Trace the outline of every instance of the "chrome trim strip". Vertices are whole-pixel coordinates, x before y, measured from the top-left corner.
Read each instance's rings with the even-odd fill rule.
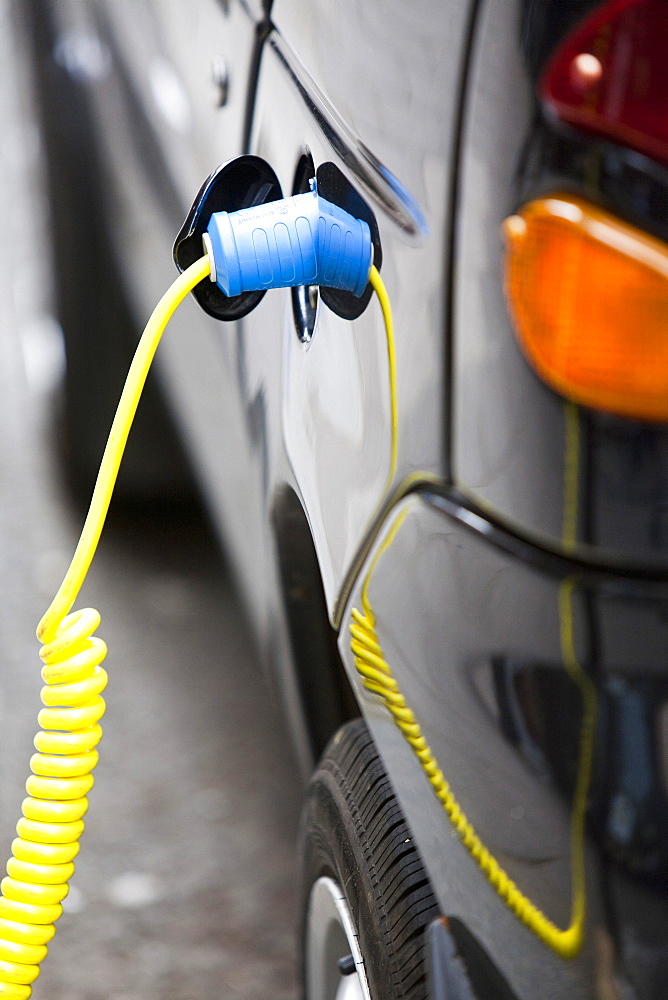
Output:
[[[346,123],[320,90],[302,63],[282,36],[274,29],[268,41],[298,92],[315,124],[337,156],[348,168],[385,213],[406,233],[417,241],[421,241],[428,235],[429,229],[422,209],[401,182],[385,167]]]

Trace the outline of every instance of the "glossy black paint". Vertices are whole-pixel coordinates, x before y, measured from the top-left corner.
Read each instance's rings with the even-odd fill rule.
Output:
[[[488,773],[464,766],[472,751],[485,755],[487,741],[517,766],[531,787],[527,810],[549,795],[557,812],[567,809],[577,768],[580,696],[561,663],[553,622],[560,582],[573,579],[581,662],[597,685],[599,717],[589,819],[595,889],[591,933],[582,961],[571,967],[555,959],[492,898],[477,871],[472,879],[474,944],[467,937],[468,918],[450,920],[451,933],[481,1000],[507,999],[500,971],[488,981],[474,978],[486,963],[515,973],[524,962],[530,970],[522,997],[547,996],[540,975],[545,969],[551,997],[591,997],[594,933],[615,944],[626,979],[642,998],[663,998],[666,967],[666,676],[668,581],[667,537],[668,435],[665,429],[580,411],[579,546],[566,554],[558,530],[529,524],[508,505],[487,505],[463,484],[448,487],[450,454],[443,455],[440,487],[426,478],[408,478],[374,513],[337,596],[336,623],[346,630],[339,613],[358,584],[363,561],[376,550],[395,503],[420,496],[434,519],[424,547],[407,547],[399,558],[381,560],[385,603],[380,603],[390,651],[405,652],[406,685],[417,692],[420,718],[427,722],[448,769],[480,811],[484,831],[495,835],[512,821],[503,794],[488,780],[498,763],[490,754]],[[269,510],[278,554],[280,586],[293,644],[291,665],[310,724],[310,749],[316,752],[339,721],[358,711],[358,701],[377,719],[379,710],[343,684],[309,520],[296,489],[272,492],[278,412],[271,395],[280,379],[264,384],[246,361],[259,342],[239,323],[232,368],[262,495]],[[513,160],[514,178],[502,194],[501,217],[526,199],[560,188],[582,194],[661,237],[666,231],[666,171],[631,153],[566,132],[544,118],[535,99],[520,155]],[[359,213],[378,211],[390,273],[397,251],[387,236],[397,229],[406,243],[420,244],[428,226],[416,201],[306,80],[297,61],[263,14],[255,27],[254,58],[247,81],[245,146],[250,140],[261,55],[270,45],[294,86],[295,104],[307,111],[304,134],[328,145],[317,174],[322,193],[331,182],[333,201],[354,197]],[[507,5],[531,82],[565,30],[593,5],[590,1]],[[431,791],[417,789],[413,772],[391,771],[404,795],[415,795],[414,826],[418,838],[436,847],[431,857],[440,888],[457,896],[458,880],[471,861],[458,856],[449,870],[439,856],[451,850],[452,833],[439,813],[431,827],[424,804]],[[561,402],[531,373],[531,392],[493,415],[491,423],[519,421],[519,449],[525,430],[548,419],[540,401],[549,398],[557,429],[553,447],[555,494],[562,486]],[[548,825],[533,843],[509,836],[511,862],[541,892],[540,872],[568,853]],[[491,8],[481,0],[468,8],[468,31],[457,97],[456,160],[462,161],[474,79],[471,57],[481,16]],[[455,170],[450,193],[451,252],[444,283],[434,294],[452,307],[459,266],[458,223],[468,226],[461,176]],[[459,747],[450,700],[475,672],[490,698],[484,728],[473,710]],[[517,369],[524,365],[511,333],[504,341],[502,310],[492,304],[485,315],[504,356],[512,354]],[[428,385],[447,411],[456,392],[447,358]],[[566,863],[544,891],[561,915],[568,912]],[[148,143],[143,158],[148,172],[155,169],[158,202],[169,173],[155,166],[161,150]],[[280,677],[281,618],[276,610],[272,619],[272,650]],[[194,215],[184,231],[194,261],[201,251]],[[496,226],[484,234],[491,256],[501,257]],[[290,168],[275,166],[288,186],[299,146],[289,149]],[[442,550],[442,561],[425,563],[425,548]],[[137,135],[149,127],[136,101]],[[487,393],[499,373],[492,367],[481,389]],[[390,758],[400,739],[395,733],[384,749]],[[161,208],[172,215],[175,196],[166,196]],[[417,352],[424,343],[407,324]],[[131,85],[118,51],[119,74]],[[404,635],[394,624],[410,616]]]
[[[549,866],[569,857],[568,836],[560,834],[549,819],[552,806],[569,813],[580,759],[581,693],[565,668],[560,648],[562,586],[572,584],[573,637],[578,663],[595,684],[597,708],[594,767],[588,797],[589,947],[617,948],[618,971],[629,982],[637,982],[642,1000],[663,998],[658,976],[665,967],[665,934],[668,929],[667,862],[666,704],[668,697],[668,580],[605,571],[534,548],[531,559],[520,541],[454,501],[430,492],[401,502],[409,514],[389,549],[383,554],[369,592],[384,653],[458,800],[482,839],[505,862],[520,888],[552,915],[559,912],[559,891],[569,898],[566,872],[552,898],[546,893]],[[504,972],[523,956],[530,962],[527,939],[509,965],[498,957],[506,935],[498,911],[493,919],[496,937],[484,936],[481,943]],[[482,926],[474,902],[449,910],[467,928]],[[449,892],[457,897],[457,878],[450,855],[442,863],[449,873]],[[445,851],[448,819],[435,813],[435,823],[442,824],[441,847]],[[423,814],[424,843],[431,844],[430,818]],[[403,804],[410,822],[416,823],[409,794]],[[588,981],[584,953],[581,986]],[[435,860],[426,847],[428,865]],[[491,989],[480,998],[498,995]],[[567,922],[567,908],[558,921]],[[613,975],[613,960],[605,974]]]
[[[639,578],[603,574],[544,556],[541,571],[579,579],[587,668],[599,686],[596,772],[591,791],[591,818],[607,853],[628,871],[652,880],[657,886],[665,885],[668,874],[668,785],[665,772],[665,707],[668,701],[668,581],[665,576],[658,586],[638,587]],[[489,667],[501,731],[533,767],[550,779],[566,797],[572,796],[577,768],[577,734],[579,730],[579,692],[560,664],[526,661],[499,652],[490,654]],[[509,536],[482,519],[472,522],[469,512],[431,494],[431,500],[466,527],[528,562]]]

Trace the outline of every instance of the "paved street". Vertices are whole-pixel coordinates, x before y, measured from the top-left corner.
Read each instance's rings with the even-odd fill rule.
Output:
[[[270,710],[268,692],[254,662],[244,622],[206,526],[198,514],[157,516],[138,512],[112,522],[78,606],[94,605],[104,616],[100,632],[110,647],[105,735],[81,854],[64,915],[34,993],[36,1000],[285,1000],[294,997],[294,840],[300,789],[281,725]],[[61,364],[58,332],[49,313],[49,269],[44,253],[45,208],[40,195],[40,142],[31,119],[28,80],[10,31],[8,0],[0,0],[0,211],[4,233],[0,246],[0,542],[2,558],[0,613],[0,849],[7,857],[20,807],[36,723],[41,683],[34,628],[64,573],[77,535],[80,515],[71,509],[60,486],[52,445],[52,400]]]

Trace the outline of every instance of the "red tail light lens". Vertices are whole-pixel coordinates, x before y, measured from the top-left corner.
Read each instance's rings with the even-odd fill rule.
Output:
[[[668,165],[668,3],[664,0],[613,0],[604,4],[574,30],[558,48],[548,65],[540,83],[540,95],[544,104],[559,120],[628,147]]]

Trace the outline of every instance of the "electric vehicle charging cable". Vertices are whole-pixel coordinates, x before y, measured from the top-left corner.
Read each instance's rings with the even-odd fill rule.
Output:
[[[107,653],[106,644],[93,634],[100,624],[100,614],[92,609],[71,611],[94,557],[104,525],[124,450],[150,366],[167,323],[180,303],[208,275],[229,295],[250,287],[263,288],[315,283],[347,289],[359,296],[369,281],[377,292],[385,321],[390,375],[391,438],[390,479],[396,468],[396,404],[394,347],[390,304],[380,275],[372,263],[373,251],[368,225],[319,198],[315,190],[309,194],[229,215],[222,213],[212,216],[205,247],[209,252],[186,269],[174,282],[155,308],[139,341],[109,434],[89,508],[75,553],[62,583],[38,627],[43,665],[42,708],[27,790],[5,878],[0,882],[0,1000],[28,1000],[53,936],[72,877],[98,756],[107,674],[101,665]],[[257,245],[258,231],[265,240]]]
[[[31,759],[27,790],[5,878],[0,882],[0,997],[4,1000],[27,1000],[54,932],[69,887],[88,805],[87,795],[94,783],[92,772],[98,761],[97,746],[103,734],[99,722],[106,708],[101,695],[107,683],[107,675],[101,664],[107,653],[105,642],[93,635],[100,622],[100,614],[91,608],[69,613],[84,581],[100,539],[129,432],[153,357],[168,321],[181,301],[209,272],[209,260],[205,256],[182,273],[159,302],[148,323],[136,350],[107,442],[88,513],[72,562],[54,599],[38,626],[37,635],[43,645],[39,655],[43,662],[41,699],[44,706],[37,717],[41,730],[34,739],[37,752]]]
[[[169,319],[183,299],[208,275],[229,296],[251,289],[316,284],[346,289],[359,296],[369,282],[377,295],[385,323],[390,405],[390,463],[387,487],[391,485],[397,470],[397,408],[395,348],[391,309],[383,281],[372,262],[373,250],[368,226],[318,197],[315,189],[310,193],[240,212],[213,214],[204,242],[207,252],[176,279],[157,305],[141,337],[116,412],[79,542],[62,584],[37,629],[43,663],[42,708],[25,798],[5,877],[0,884],[0,1000],[28,1000],[68,892],[97,761],[107,675],[101,665],[106,655],[105,643],[93,634],[100,624],[100,614],[92,608],[71,612],[98,546],[126,443],[150,366]],[[462,813],[384,659],[368,594],[370,570],[363,591],[364,615],[354,610],[353,645],[356,666],[366,687],[380,695],[420,761],[457,832],[505,903],[547,944],[564,957],[572,957],[581,946],[584,909],[582,826],[590,760],[590,724],[583,724],[583,756],[573,831],[574,865],[574,922],[565,932],[558,929],[516,887],[483,845]]]

